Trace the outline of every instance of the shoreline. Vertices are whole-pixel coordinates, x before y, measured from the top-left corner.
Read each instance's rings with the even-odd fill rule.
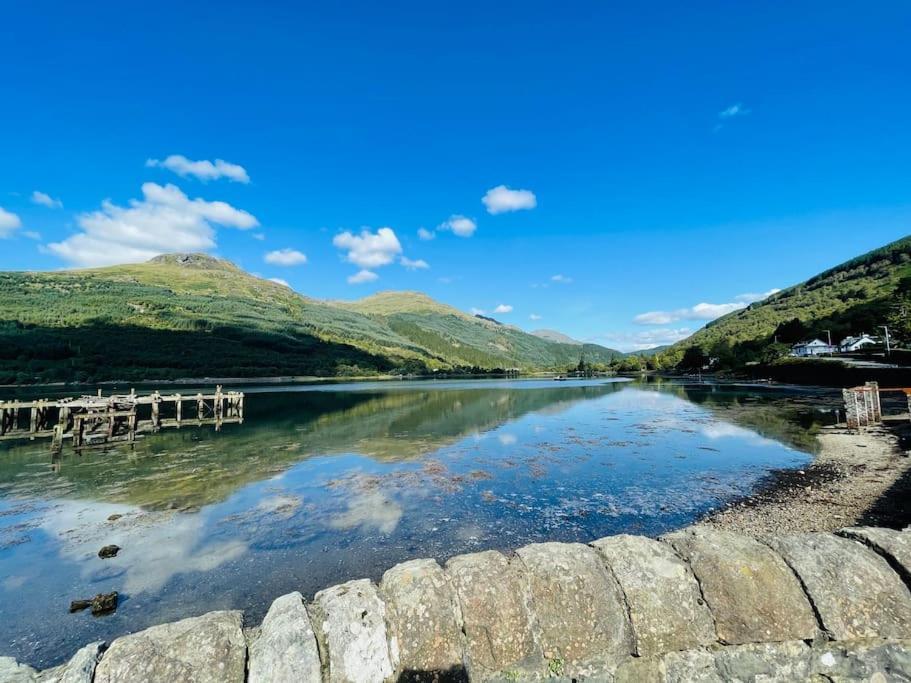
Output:
[[[838,426],[824,428],[817,437],[820,448],[813,461],[802,469],[774,470],[753,493],[731,501],[722,509],[710,512],[696,523],[764,538],[787,533],[830,532],[850,526],[874,526],[901,529],[911,524],[911,452],[904,449],[903,444],[911,435],[911,424],[906,416],[887,420],[881,425],[859,432]]]

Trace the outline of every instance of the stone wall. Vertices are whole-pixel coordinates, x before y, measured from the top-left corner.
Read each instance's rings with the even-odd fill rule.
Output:
[[[511,556],[492,551],[454,557],[442,566],[432,560],[413,560],[387,570],[378,585],[368,580],[351,581],[319,591],[309,603],[297,592],[276,599],[260,627],[245,629],[241,612],[222,611],[158,626],[105,643],[87,644],[66,665],[39,673],[8,658],[0,658],[0,681],[111,682],[357,681],[690,681],[911,680],[911,531],[853,527],[834,534],[809,534],[777,538],[769,542],[705,527],[690,527],[657,540],[627,535],[604,538],[589,544],[547,543],[525,546]]]

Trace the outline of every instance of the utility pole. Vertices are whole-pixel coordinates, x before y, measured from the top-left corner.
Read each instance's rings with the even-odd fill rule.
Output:
[[[885,333],[885,353],[887,357],[890,355],[890,344],[889,331],[888,326],[881,326]]]
[[[825,330],[826,334],[827,332],[828,344],[831,349],[832,345],[831,330]]]

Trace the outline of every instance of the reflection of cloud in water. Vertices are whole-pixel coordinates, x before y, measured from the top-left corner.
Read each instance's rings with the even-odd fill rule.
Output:
[[[402,506],[379,492],[370,492],[358,496],[349,502],[347,511],[333,515],[329,520],[328,525],[334,529],[346,530],[357,528],[374,529],[384,534],[392,533],[398,525],[403,513]]]
[[[517,438],[514,434],[505,433],[497,436],[498,440],[502,445],[507,446],[515,444],[517,442]]]
[[[4,579],[1,584],[5,590],[10,591],[15,590],[23,586],[28,581],[28,577],[24,575],[13,575],[15,576],[10,576]]]
[[[66,559],[81,563],[83,576],[89,576],[98,569],[124,571],[125,578],[122,590],[127,593],[157,591],[173,577],[181,573],[211,571],[225,562],[238,558],[248,550],[246,544],[239,541],[205,543],[205,519],[199,514],[184,514],[173,512],[145,512],[131,506],[66,500],[55,506],[41,525],[44,530],[61,541],[60,554]],[[115,544],[123,548],[117,556],[104,561],[103,565],[85,561],[96,555],[99,549],[106,544]],[[107,517],[115,513],[125,515],[115,522],[108,522]]]
[[[266,498],[259,502],[256,508],[258,512],[266,514],[274,515],[279,519],[286,520],[293,516],[302,505],[302,499],[297,496],[282,494]]]
[[[700,427],[700,432],[709,439],[715,440],[725,438],[734,438],[746,441],[752,445],[759,446],[782,446],[774,441],[761,436],[753,431],[729,423],[721,422],[714,422]]]

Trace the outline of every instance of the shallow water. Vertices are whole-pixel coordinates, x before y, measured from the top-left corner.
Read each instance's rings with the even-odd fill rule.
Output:
[[[366,576],[376,579],[393,563],[416,557],[444,559],[456,554],[546,540],[585,541],[620,531],[655,535],[686,524],[734,496],[747,493],[770,469],[801,466],[809,460],[815,431],[835,399],[754,387],[613,381],[492,381],[488,380],[249,388],[244,425],[166,430],[128,445],[76,454],[70,449],[54,464],[46,442],[21,442],[0,448],[0,653],[43,668],[61,662],[83,643],[216,609],[244,609],[255,623],[276,596],[298,589],[308,596],[327,585]],[[67,611],[70,600],[118,590],[122,601],[115,615],[99,618]],[[110,542],[123,547],[116,559],[99,560],[97,550]]]

